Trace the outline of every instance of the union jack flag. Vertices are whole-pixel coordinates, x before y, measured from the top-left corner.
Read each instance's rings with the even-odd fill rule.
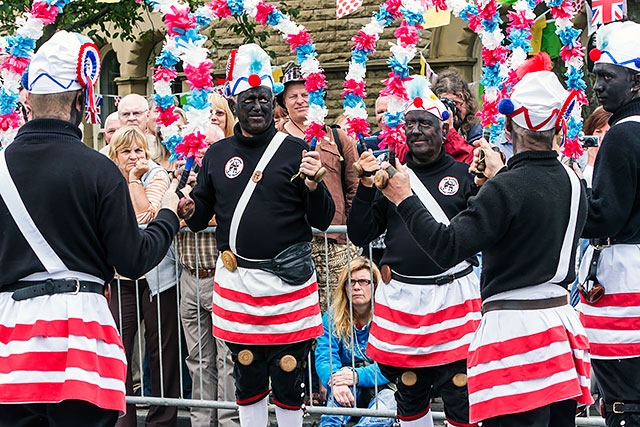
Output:
[[[103,98],[100,94],[96,96],[95,108],[87,108],[85,114],[85,121],[89,124],[101,124],[101,117],[100,115]]]
[[[623,19],[626,11],[626,0],[592,0],[591,9],[591,26],[594,27],[615,21],[619,21]]]

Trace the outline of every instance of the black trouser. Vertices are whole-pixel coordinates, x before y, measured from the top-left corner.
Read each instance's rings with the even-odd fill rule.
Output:
[[[122,280],[118,281],[114,279],[111,283],[111,295],[110,308],[118,330],[122,330],[122,338],[128,365],[126,381],[126,395],[133,395],[133,383],[131,369],[133,358],[139,356],[133,354],[134,340],[139,327],[137,310],[146,326],[146,339],[151,371],[151,390],[153,396],[158,397],[163,393],[165,397],[177,398],[180,394],[180,371],[178,329],[177,288],[173,287],[166,290],[150,299],[150,289],[145,279],[138,280],[137,289],[134,281]],[[152,405],[147,415],[146,423],[147,427],[176,426],[178,407],[170,406]],[[136,405],[130,404],[126,408],[127,414],[118,421],[118,427],[133,427],[137,426]],[[160,324],[162,333],[160,347],[159,340]],[[158,314],[158,298],[160,298],[160,313]],[[160,351],[162,351],[162,366],[160,366]],[[160,377],[161,369],[163,373],[162,383]]]
[[[466,360],[460,360],[449,364],[430,367],[416,368],[401,368],[380,364],[379,366],[383,375],[392,382],[396,382],[398,388],[395,395],[398,406],[398,418],[402,420],[410,420],[419,418],[427,413],[430,405],[431,397],[435,394],[441,395],[444,405],[446,419],[458,423],[469,424],[469,409],[468,390],[466,385],[461,387],[456,386],[451,379],[457,374],[466,374]],[[402,382],[401,377],[407,370],[416,373],[417,381],[413,386],[407,386]]]
[[[260,400],[268,394],[270,378],[273,392],[273,403],[283,408],[294,410],[300,408],[304,401],[303,369],[310,351],[312,340],[283,345],[249,345],[237,344],[226,342],[231,351],[234,361],[234,377],[236,385],[236,397],[238,405],[247,405],[252,404]],[[293,355],[299,363],[292,372],[284,372],[279,365],[280,359],[286,355]],[[238,353],[244,349],[249,349],[254,355],[253,362],[247,366],[240,364],[237,360]]]
[[[488,419],[483,421],[483,427],[574,427],[577,403],[574,399],[568,399],[528,411],[515,414],[509,414]]]
[[[596,377],[601,396],[607,405],[611,405],[616,402],[640,404],[640,357],[608,360],[596,359],[591,359],[591,363]],[[625,427],[640,426],[640,413],[636,412],[631,412],[620,414],[613,413],[613,411],[607,411],[605,418],[606,425],[610,427],[621,425],[621,421],[625,421]]]
[[[80,426],[103,427],[114,427],[118,418],[118,411],[102,409],[88,402],[77,400],[66,400],[59,403],[15,404],[0,404],[0,427],[76,427]]]

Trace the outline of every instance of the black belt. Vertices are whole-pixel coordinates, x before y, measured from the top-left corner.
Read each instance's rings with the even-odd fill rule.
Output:
[[[50,279],[40,282],[20,282],[2,287],[0,290],[2,292],[13,292],[12,298],[17,301],[25,300],[31,298],[46,295],[50,295],[62,293],[70,293],[87,292],[103,294],[104,290],[104,286],[98,283],[85,281],[81,281],[73,279],[63,279],[57,280]]]
[[[633,413],[640,413],[640,404],[636,403],[615,402],[611,404],[604,403],[601,398],[600,406],[601,414],[604,418],[607,414],[612,413],[616,414]]]
[[[272,260],[265,260],[257,261],[249,260],[239,257],[241,256],[236,256],[237,266],[250,269],[271,269],[275,267],[277,263]]]
[[[640,240],[635,240],[633,239],[628,241],[615,238],[596,238],[594,239],[589,239],[590,244],[593,246],[600,246],[604,247],[619,244],[640,244]]]
[[[392,271],[391,276],[394,279],[406,284],[425,285],[445,285],[451,283],[455,280],[462,278],[473,272],[473,266],[469,266],[466,268],[456,273],[452,274],[429,278],[424,278],[408,277],[400,275]]]
[[[499,310],[536,310],[565,306],[568,302],[567,296],[561,296],[552,298],[533,300],[501,300],[486,302],[482,304],[482,313],[483,315],[490,311]]]

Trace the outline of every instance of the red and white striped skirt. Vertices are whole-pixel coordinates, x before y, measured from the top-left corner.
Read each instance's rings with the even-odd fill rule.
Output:
[[[589,343],[583,328],[574,309],[567,302],[566,306],[537,310],[497,310],[486,313],[471,343],[467,365],[470,412],[470,423],[502,415],[524,412],[566,399],[574,399],[583,405],[594,402],[589,392],[590,372]],[[512,299],[543,299],[566,295],[566,291],[556,285],[540,285],[503,293],[492,297],[486,301]]]
[[[640,289],[638,282],[640,275],[640,245],[628,245],[622,244],[604,248],[599,259],[597,274],[599,282],[605,287],[605,294],[596,304],[588,304],[582,297],[578,309],[581,313],[580,318],[585,329],[591,345],[591,354],[593,358],[604,359],[630,358],[640,356]],[[578,279],[582,283],[587,275],[593,252],[593,247],[589,246],[582,261]]]
[[[317,280],[315,273],[304,285],[294,286],[283,281],[273,274],[261,270],[238,267],[234,273],[224,268],[220,257],[217,262],[213,297],[213,334],[216,338],[233,343],[259,345],[295,343],[318,337],[323,333],[319,304]]]
[[[125,393],[126,359],[122,342],[104,296],[95,293],[61,294],[42,296],[21,301],[13,301],[10,292],[1,292],[0,297],[0,402],[9,404],[24,403],[54,403],[71,399],[86,401],[104,409],[125,411]]]
[[[400,367],[424,367],[441,365],[467,358],[468,347],[481,318],[480,309],[481,305],[479,284],[476,275],[472,273],[447,285],[424,285],[406,284],[393,279],[387,284],[382,283],[378,286],[375,296],[374,315],[366,354],[379,363]]]

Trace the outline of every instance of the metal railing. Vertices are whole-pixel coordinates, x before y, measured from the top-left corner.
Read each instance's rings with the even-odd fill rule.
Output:
[[[184,394],[185,390],[185,385],[183,381],[184,364],[180,363],[178,372],[166,373],[161,368],[159,372],[161,386],[160,396],[126,396],[127,404],[138,404],[185,407],[220,409],[237,411],[238,407],[231,392],[225,388],[222,399],[210,400],[186,398]],[[395,411],[377,409],[377,404],[371,409],[361,408],[329,407],[313,405],[311,397],[311,381],[308,381],[307,392],[310,403],[304,408],[308,414],[324,414],[376,417],[395,418]],[[140,382],[141,394],[143,394],[148,379],[142,374],[144,363],[144,337],[139,333],[137,339],[138,348],[134,355],[141,369]],[[179,375],[180,381],[180,397],[166,397],[164,391],[164,380],[167,375]],[[325,236],[325,262],[328,267],[329,261],[327,234],[346,234],[346,226],[331,226],[325,233],[314,229],[314,235]],[[598,416],[591,416],[584,418],[576,418],[576,426],[605,426],[604,420]],[[158,318],[159,362],[161,367],[163,358],[162,343],[162,323]],[[210,227],[205,230],[195,234],[195,242],[196,254],[202,252],[198,246],[198,236],[204,233],[215,233],[215,227]],[[327,273],[325,282],[317,285],[325,287],[327,308],[330,302],[330,288],[329,277]],[[177,292],[176,304],[178,313],[177,325],[181,325],[180,312],[180,292]],[[185,351],[180,344],[176,350],[180,361],[185,359]],[[139,326],[141,324],[140,301],[136,301],[137,309],[136,318]],[[432,412],[434,420],[445,420],[443,412]],[[177,254],[175,265],[176,273],[180,270],[179,263],[180,254]],[[159,316],[161,308],[160,301],[162,294],[156,300],[156,306]],[[177,273],[174,285],[179,289],[181,283]],[[178,327],[178,342],[182,343],[182,329]],[[366,247],[362,254],[370,258],[371,251]],[[199,363],[200,381],[202,380],[203,363]],[[202,361],[202,348],[199,341],[199,356]],[[229,363],[230,357],[227,353],[224,358],[225,363]],[[196,270],[199,269],[198,260],[200,256],[196,255]],[[197,292],[198,304],[200,310],[200,292]],[[347,258],[349,263],[351,256],[351,252],[347,251]],[[308,373],[310,379],[312,374],[309,364]],[[377,394],[378,382],[376,377],[375,389]],[[198,277],[196,285],[199,289],[200,280]],[[270,404],[270,411],[274,412],[274,406]],[[183,228],[180,232],[190,232]],[[122,317],[119,323],[122,328]],[[351,366],[355,367],[354,360]],[[347,241],[347,246],[352,244]],[[201,382],[200,389],[204,386]],[[311,353],[309,358],[314,357]]]

